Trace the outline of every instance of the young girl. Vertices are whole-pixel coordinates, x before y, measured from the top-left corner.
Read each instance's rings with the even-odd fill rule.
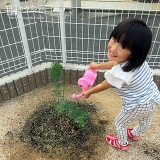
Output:
[[[115,122],[117,134],[117,137],[110,135],[106,136],[106,141],[112,146],[118,148],[122,150],[126,150],[129,148],[129,144],[127,140],[127,136],[131,139],[136,141],[140,139],[140,135],[147,131],[150,127],[153,114],[157,107],[160,102],[160,93],[155,83],[154,84],[152,73],[146,61],[145,61],[150,48],[152,39],[152,35],[151,30],[147,27],[145,22],[141,20],[137,19],[127,19],[118,24],[114,29],[111,34],[109,39],[108,48],[108,56],[109,62],[101,63],[97,63],[93,62],[89,65],[91,69],[98,69],[96,70],[105,69],[111,69],[106,71],[104,75],[105,79],[102,83],[97,85],[89,90],[83,93],[83,98],[89,98],[91,94],[97,93],[104,90],[108,89],[112,86],[116,87],[117,91],[124,102],[122,106],[122,109],[118,116],[116,117]],[[125,128],[128,124],[138,119],[139,123],[135,128]]]

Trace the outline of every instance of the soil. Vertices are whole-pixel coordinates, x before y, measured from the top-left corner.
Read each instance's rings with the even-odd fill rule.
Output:
[[[88,121],[87,119],[87,126],[82,129],[78,128],[75,123],[71,123],[74,129],[69,130],[62,128],[64,121],[58,121],[56,126],[61,126],[60,128],[62,137],[58,134],[59,143],[52,149],[49,145],[33,145],[25,135],[24,137],[24,129],[26,129],[26,125],[29,120],[35,120],[41,117],[43,120],[46,115],[42,114],[34,114],[37,113],[46,113],[48,117],[46,121],[52,118],[55,113],[48,105],[53,101],[54,97],[51,85],[41,88],[35,90],[11,100],[0,104],[0,160],[111,160],[115,159],[120,160],[132,160],[130,159],[139,160],[160,160],[160,140],[159,136],[160,130],[160,120],[159,122],[160,107],[157,109],[153,118],[152,124],[149,130],[141,136],[141,140],[134,142],[132,140],[128,140],[131,145],[128,151],[123,151],[116,149],[108,145],[105,140],[106,135],[109,134],[116,135],[116,132],[114,124],[114,120],[120,111],[122,102],[115,88],[111,88],[105,91],[93,95],[88,99],[81,98],[74,100],[71,97],[73,93],[77,94],[81,92],[80,88],[74,85],[67,85],[65,94],[68,100],[79,104],[83,109],[86,108],[93,114]],[[51,127],[46,126],[46,129],[53,129],[53,134],[55,134],[55,122],[49,126]],[[134,127],[137,123],[131,123],[129,127]],[[67,119],[64,126],[71,124]],[[42,143],[41,139],[39,139],[38,144]],[[63,139],[65,132],[67,137]],[[42,138],[41,134],[39,134],[39,138]],[[44,138],[46,144],[47,138]],[[80,138],[76,138],[78,134]],[[75,135],[72,137],[68,135]],[[41,129],[37,127],[37,130]],[[53,114],[48,114],[52,112]]]

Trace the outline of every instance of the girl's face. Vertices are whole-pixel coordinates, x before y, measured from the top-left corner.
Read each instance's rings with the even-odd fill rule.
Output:
[[[131,54],[131,51],[127,49],[124,49],[122,45],[119,43],[112,37],[109,42],[108,45],[108,59],[111,61],[116,61],[117,63],[118,64],[124,62],[128,60]]]

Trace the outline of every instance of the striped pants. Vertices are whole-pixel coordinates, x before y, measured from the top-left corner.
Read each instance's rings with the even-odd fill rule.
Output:
[[[116,117],[115,122],[117,132],[117,136],[120,144],[123,145],[125,145],[127,142],[127,133],[126,128],[128,124],[133,122],[137,120],[139,121],[139,123],[132,131],[133,136],[139,136],[148,130],[151,124],[152,119],[154,112],[158,106],[158,104],[153,102],[154,101],[149,101],[148,103],[141,105],[139,105],[131,111],[126,113],[125,113],[121,111],[119,115]]]

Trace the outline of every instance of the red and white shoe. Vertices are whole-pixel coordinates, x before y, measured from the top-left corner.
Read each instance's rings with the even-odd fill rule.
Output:
[[[129,138],[135,141],[138,141],[140,138],[140,136],[132,136],[134,135],[130,132],[134,129],[132,128],[127,128],[127,134]]]
[[[129,143],[125,146],[119,144],[118,139],[118,138],[111,135],[109,135],[106,137],[106,141],[112,146],[124,151],[127,150],[128,150],[128,149],[130,145]]]

